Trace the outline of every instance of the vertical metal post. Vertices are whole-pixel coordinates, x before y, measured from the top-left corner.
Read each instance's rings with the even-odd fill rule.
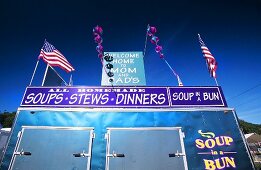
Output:
[[[69,83],[68,85],[71,86],[73,86],[73,83],[72,74],[71,72]]]
[[[35,73],[38,66],[39,60],[38,60],[35,67],[33,74],[31,78],[31,80],[29,86],[31,86]]]
[[[146,51],[147,42],[148,36],[148,29],[147,31],[146,29],[146,34],[145,43],[143,55],[143,57],[145,57]],[[147,29],[149,28],[149,23],[147,26]]]
[[[216,78],[214,78],[217,86],[219,86]]]
[[[48,69],[49,65],[48,63],[44,74],[43,80],[42,83],[41,87],[42,85],[43,87],[46,77],[46,76]]]

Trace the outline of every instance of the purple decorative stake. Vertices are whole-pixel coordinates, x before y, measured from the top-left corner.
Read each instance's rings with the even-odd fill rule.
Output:
[[[159,42],[159,38],[155,36],[152,36],[151,41],[152,44],[157,44]]]
[[[98,56],[98,58],[102,59],[103,58],[103,54],[101,53],[99,53]]]
[[[102,37],[101,36],[103,32],[103,31],[102,27],[101,27],[97,25],[97,26],[93,28],[93,32],[95,44],[96,42],[98,45],[96,48],[96,49],[98,53],[98,58],[102,59],[101,60],[102,63],[103,53],[103,46],[101,45],[103,41]]]
[[[164,57],[164,54],[162,52],[163,49],[162,46],[158,45],[159,39],[158,37],[154,35],[157,31],[156,27],[154,27],[148,26],[147,31],[147,35],[151,37],[151,43],[156,45],[155,50],[158,54],[159,52],[160,58],[160,59],[164,60],[164,61],[173,73],[176,78],[177,78],[179,86],[183,86],[183,83],[182,83],[180,78],[173,68],[172,68]]]
[[[147,32],[149,36],[153,36],[157,31],[156,27],[151,27],[150,25],[147,30]]]
[[[103,46],[99,44],[96,48],[96,49],[99,54],[103,53]]]
[[[159,52],[161,56],[162,46],[157,45],[155,49],[155,50],[158,54]]]
[[[93,34],[95,43],[99,44],[96,46],[96,50],[98,53],[98,58],[100,59],[102,66],[104,70],[108,76],[109,78],[109,80],[112,84],[113,80],[112,78],[114,75],[111,71],[111,70],[113,67],[113,65],[111,64],[106,64],[109,66],[105,67],[104,65],[103,54],[103,48],[102,44],[103,40],[101,36],[103,32],[103,31],[102,27],[101,27],[97,25],[97,26],[93,28]],[[106,68],[109,70],[108,72],[106,69]],[[106,59],[104,60],[108,61]],[[106,55],[104,56],[106,57]]]
[[[93,28],[93,33],[95,34],[96,33],[100,35],[104,32],[103,31],[102,27],[101,27],[97,25],[97,26]]]
[[[97,44],[101,44],[103,41],[103,40],[100,35],[96,35],[94,39]]]
[[[157,31],[156,27],[150,26],[147,28],[147,33],[150,37],[151,35],[151,43],[156,45],[155,51],[158,53],[159,53],[161,59],[165,58],[164,57],[164,56],[161,51],[162,51],[163,47],[162,49],[162,46],[158,45],[159,39],[158,37],[154,35]]]

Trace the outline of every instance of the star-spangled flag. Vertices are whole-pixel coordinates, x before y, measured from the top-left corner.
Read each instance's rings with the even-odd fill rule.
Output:
[[[45,40],[44,44],[42,48],[39,56],[38,59],[42,59],[51,66],[57,66],[66,71],[67,73],[75,70],[72,66],[62,54],[52,45]]]
[[[201,48],[203,55],[206,60],[207,66],[211,76],[215,78],[216,78],[217,63],[214,57],[206,46],[202,39],[201,38],[199,34],[198,35],[198,36]]]

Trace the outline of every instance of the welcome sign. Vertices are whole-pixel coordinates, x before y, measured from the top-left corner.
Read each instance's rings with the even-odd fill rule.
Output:
[[[27,87],[26,91],[21,104],[21,107],[76,107],[99,108],[114,108],[118,107],[125,108],[162,108],[171,107],[175,108],[194,107],[227,107],[227,105],[220,87],[93,87],[84,86],[80,87]]]
[[[141,52],[104,52],[104,55],[109,55],[111,60],[108,60],[104,59],[104,64],[103,62],[104,67],[102,71],[102,80],[101,85],[104,86],[108,86],[112,85],[119,86],[144,86],[146,85],[143,59],[143,53]],[[110,64],[112,68],[108,69],[105,65]]]

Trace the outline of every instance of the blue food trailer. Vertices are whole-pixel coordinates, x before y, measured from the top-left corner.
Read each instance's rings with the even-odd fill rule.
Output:
[[[68,87],[27,87],[16,117],[0,169],[43,170],[80,170],[84,169],[99,170],[153,170],[190,169],[195,170],[200,169],[254,169],[252,161],[243,135],[239,127],[238,121],[235,110],[227,106],[221,87],[217,86],[207,87],[148,87],[144,86],[134,87],[117,87],[113,86],[101,87],[79,86],[72,86]]]
[[[21,104],[17,111],[16,116],[2,162],[1,169],[18,170],[152,170],[199,170],[206,169],[210,170],[221,169],[239,169],[246,170],[254,168],[244,137],[239,127],[238,120],[234,109],[228,107],[220,86],[184,86],[177,75],[179,86],[170,87],[160,86],[146,86],[142,52],[106,52],[101,59],[103,66],[102,86],[43,86],[49,83],[43,82],[42,86],[27,86]]]

